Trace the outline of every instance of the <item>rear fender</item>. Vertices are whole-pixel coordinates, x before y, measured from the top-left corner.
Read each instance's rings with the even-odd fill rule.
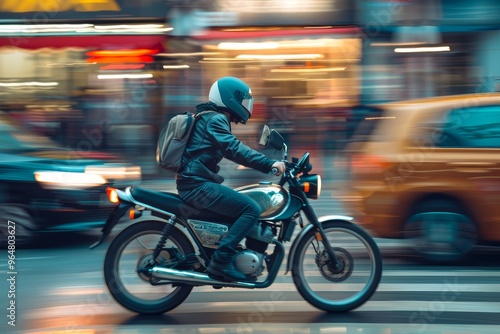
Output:
[[[92,249],[100,245],[108,237],[112,230],[128,210],[135,205],[132,201],[133,200],[130,195],[128,188],[126,192],[116,189],[115,189],[120,200],[119,204],[115,208],[106,221],[102,229],[102,233],[98,241],[94,243],[89,247]]]
[[[290,271],[292,266],[293,260],[297,251],[297,247],[300,242],[310,230],[314,228],[313,224],[309,223],[298,235],[293,242],[290,248],[285,275]],[[326,216],[318,217],[318,221],[322,224],[331,221],[343,221],[351,223],[354,219],[353,217],[341,215],[330,215]]]

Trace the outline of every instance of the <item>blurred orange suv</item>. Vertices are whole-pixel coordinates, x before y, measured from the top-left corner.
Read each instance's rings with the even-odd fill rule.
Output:
[[[464,259],[477,245],[500,242],[500,94],[487,93],[439,97],[388,103],[364,108],[363,118],[346,150],[350,160],[350,191],[348,206],[364,227],[370,230],[375,237],[408,239],[411,245],[423,258],[436,262],[452,262]]]

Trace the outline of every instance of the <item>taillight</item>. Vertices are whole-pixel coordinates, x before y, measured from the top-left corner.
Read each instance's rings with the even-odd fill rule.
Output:
[[[110,202],[115,203],[119,203],[119,198],[117,192],[115,188],[108,187],[106,190],[107,195]]]
[[[380,174],[390,166],[391,162],[385,159],[381,156],[375,155],[361,154],[351,156],[351,172],[357,174]]]

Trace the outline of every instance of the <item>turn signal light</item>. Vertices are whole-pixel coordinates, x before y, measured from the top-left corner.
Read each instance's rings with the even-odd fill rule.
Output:
[[[320,195],[321,191],[321,179],[320,175],[316,174],[309,174],[305,175],[302,175],[300,178],[302,188],[307,198],[313,199],[317,199]]]
[[[110,202],[115,203],[119,203],[119,198],[115,188],[108,187],[106,190],[107,195]]]
[[[142,211],[138,211],[132,208],[132,209],[129,210],[129,218],[132,220],[136,219],[142,216]]]

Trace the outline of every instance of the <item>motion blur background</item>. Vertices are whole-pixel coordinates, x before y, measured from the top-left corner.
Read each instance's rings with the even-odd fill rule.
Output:
[[[251,85],[256,101],[254,115],[248,126],[236,126],[234,130],[249,146],[256,146],[259,129],[266,123],[282,132],[297,155],[304,149],[328,155],[342,149],[359,121],[353,110],[360,105],[432,96],[495,91],[499,88],[500,69],[498,45],[500,41],[500,2],[493,0],[311,0],[307,1],[263,0],[48,0],[5,0],[0,3],[0,110],[19,120],[32,131],[49,137],[64,146],[85,153],[93,151],[110,152],[141,166],[144,177],[160,175],[154,156],[156,140],[163,124],[174,114],[190,110],[197,104],[205,101],[210,84],[220,76],[230,75],[240,77]],[[319,163],[316,168],[329,169]]]
[[[492,97],[477,94],[500,91],[500,0],[0,0],[0,242],[13,242],[9,226],[15,225],[18,324],[38,333],[99,333],[104,332],[177,333],[185,327],[189,333],[321,333],[499,333],[499,247],[493,251],[481,249],[471,258],[465,257],[476,245],[500,240],[500,93]],[[49,235],[45,232],[86,232],[101,226],[114,208],[104,193],[109,181],[116,186],[138,182],[150,189],[175,191],[174,177],[157,166],[155,154],[157,138],[163,125],[175,114],[194,110],[195,105],[206,101],[210,86],[219,76],[234,75],[250,83],[255,100],[253,117],[246,126],[233,126],[233,132],[249,146],[261,150],[257,142],[263,124],[279,130],[287,140],[290,159],[310,151],[313,171],[323,177],[323,192],[314,204],[317,215],[350,214],[375,237],[384,258],[384,274],[376,295],[360,312],[327,315],[309,309],[292,287],[292,278],[283,277],[271,290],[259,293],[196,291],[179,311],[156,317],[134,317],[115,303],[104,287],[102,266],[107,246],[88,251],[97,235]],[[276,178],[222,161],[221,170],[229,186]],[[400,113],[379,114],[378,106],[394,101]],[[460,135],[460,145],[440,141],[442,132]],[[0,278],[0,293],[7,295],[9,279]],[[429,265],[417,259],[417,254],[440,265]],[[407,99],[450,96],[408,103]],[[322,291],[328,289],[310,269]],[[35,249],[19,249],[33,240]],[[462,267],[447,264],[465,258]],[[115,232],[135,221],[126,220]],[[6,256],[0,266],[8,272]],[[406,236],[405,242],[387,239]],[[376,113],[367,116],[372,104]]]

